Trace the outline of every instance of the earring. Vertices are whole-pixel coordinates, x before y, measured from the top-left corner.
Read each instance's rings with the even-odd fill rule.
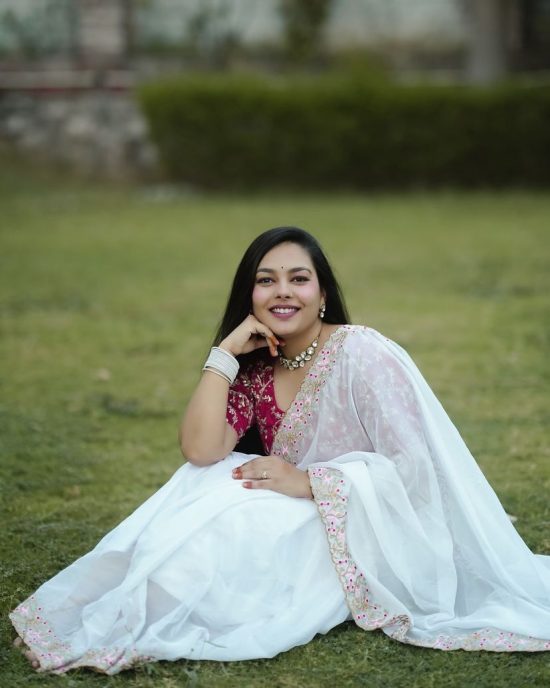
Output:
[[[319,316],[322,320],[324,318],[325,314],[326,307],[325,303],[323,303],[320,308],[319,311]]]

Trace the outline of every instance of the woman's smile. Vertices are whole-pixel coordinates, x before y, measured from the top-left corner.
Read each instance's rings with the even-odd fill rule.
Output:
[[[270,311],[273,315],[279,319],[284,320],[288,320],[294,316],[300,309],[295,306],[276,306],[270,309]]]

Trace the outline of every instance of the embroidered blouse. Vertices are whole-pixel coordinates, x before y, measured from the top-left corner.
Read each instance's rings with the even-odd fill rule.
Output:
[[[269,360],[261,357],[240,370],[229,390],[228,402],[226,416],[227,422],[236,430],[239,440],[251,426],[256,423],[266,454],[270,454],[274,438],[285,413],[279,408],[275,399],[273,365]]]

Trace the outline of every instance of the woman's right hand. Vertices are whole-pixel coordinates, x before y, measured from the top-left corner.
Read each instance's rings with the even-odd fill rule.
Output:
[[[248,353],[262,347],[268,347],[272,356],[278,356],[277,347],[279,344],[284,346],[284,342],[276,337],[274,333],[264,324],[257,319],[254,315],[251,314],[218,345],[234,356]]]

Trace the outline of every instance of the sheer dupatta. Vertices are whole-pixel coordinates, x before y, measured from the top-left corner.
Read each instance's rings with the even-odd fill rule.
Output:
[[[409,356],[400,346],[370,328],[344,325],[335,331],[323,348],[282,423],[274,443],[273,452],[309,472],[314,497],[326,530],[332,558],[355,622],[366,630],[382,629],[387,635],[403,642],[445,650],[537,651],[550,650],[550,556],[534,555],[520,537],[466,445]]]

